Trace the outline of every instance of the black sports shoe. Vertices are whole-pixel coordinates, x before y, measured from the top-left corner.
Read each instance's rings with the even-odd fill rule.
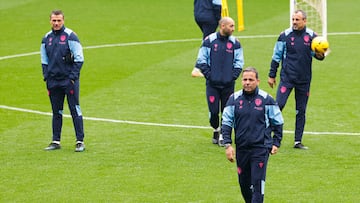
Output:
[[[294,148],[306,150],[309,148],[305,146],[301,143],[298,143],[294,145]]]
[[[49,144],[50,145],[43,150],[45,150],[49,151],[52,150],[56,150],[61,148],[60,144],[54,143],[53,142]]]
[[[212,141],[213,144],[218,144],[219,138],[219,136],[220,132],[216,130],[216,131],[213,132],[213,136]]]

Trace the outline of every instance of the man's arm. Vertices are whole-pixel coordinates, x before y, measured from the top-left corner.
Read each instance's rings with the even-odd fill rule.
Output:
[[[195,66],[196,68],[200,69],[206,79],[209,79],[211,71],[209,64],[209,62],[210,48],[206,46],[202,45],[199,50],[196,63]],[[204,42],[203,43],[204,45]]]
[[[277,70],[282,59],[283,59],[284,49],[285,51],[286,42],[280,40],[280,37],[276,43],[275,44],[272,59],[270,66],[269,77],[274,78],[276,77]]]
[[[267,110],[268,117],[270,121],[271,128],[273,132],[273,145],[277,147],[278,148],[280,147],[282,138],[283,136],[283,128],[284,120],[280,109],[278,105],[273,100],[274,104],[272,105],[270,105],[266,106]]]
[[[46,81],[47,79],[47,75],[48,61],[48,57],[46,53],[45,42],[45,40],[47,39],[43,38],[40,49],[41,61],[42,66],[43,80]]]
[[[79,40],[75,34],[73,33],[71,33],[70,37],[68,42],[70,50],[73,55],[73,68],[69,77],[70,79],[74,81],[78,79],[79,79],[80,71],[84,62],[84,58],[82,45],[81,45]]]
[[[240,48],[235,49],[234,52],[233,73],[233,79],[236,80],[240,75],[244,65],[244,59],[243,50],[240,44],[239,47]]]
[[[224,144],[232,144],[231,134],[233,129],[235,120],[234,109],[235,108],[234,101],[234,94],[232,94],[229,98],[223,111],[222,116],[222,124],[221,129],[224,141]]]
[[[235,160],[235,151],[232,146],[232,141],[231,136],[232,130],[234,126],[234,107],[235,109],[234,102],[234,94],[230,96],[230,98],[228,100],[223,112],[222,117],[222,126],[221,128],[225,146],[226,150],[226,155],[227,159],[231,162],[234,162]]]

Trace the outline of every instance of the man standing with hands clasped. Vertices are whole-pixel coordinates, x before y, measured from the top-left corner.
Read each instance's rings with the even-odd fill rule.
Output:
[[[236,161],[237,165],[238,179],[242,195],[246,203],[256,203],[264,201],[264,195],[266,171],[269,154],[276,154],[280,146],[283,134],[283,118],[280,109],[272,97],[267,93],[259,88],[258,72],[254,67],[249,67],[243,70],[242,77],[242,83],[243,89],[234,93],[229,99],[224,110],[222,118],[222,130],[226,151],[227,159],[232,162]],[[231,137],[232,129],[234,129],[234,140],[236,151],[232,146],[233,141]],[[270,135],[274,133],[273,137]]]
[[[66,96],[72,118],[76,136],[76,141],[75,152],[81,152],[85,150],[83,124],[83,118],[79,103],[79,83],[80,71],[84,61],[83,50],[77,35],[71,30],[64,26],[64,13],[60,10],[51,11],[50,18],[50,23],[52,26],[52,30],[43,37],[40,50],[43,75],[48,91],[52,108],[52,142],[44,150],[55,150],[61,148],[60,143],[63,115],[63,108],[65,96]]]

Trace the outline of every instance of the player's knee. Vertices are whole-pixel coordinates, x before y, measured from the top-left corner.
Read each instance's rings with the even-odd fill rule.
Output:
[[[63,113],[63,110],[61,109],[59,110],[57,110],[53,111],[53,115],[57,117],[62,117]]]
[[[76,105],[75,107],[77,115],[80,116],[82,116],[82,112],[80,106],[81,105]]]
[[[296,115],[300,116],[305,115],[305,111],[306,113],[305,109],[296,109]]]
[[[82,116],[82,112],[80,106],[78,105],[74,105],[76,106],[70,107],[70,109],[72,117]]]

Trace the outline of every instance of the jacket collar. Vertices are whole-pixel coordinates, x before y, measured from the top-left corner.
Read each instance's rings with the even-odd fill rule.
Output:
[[[65,29],[65,27],[64,24],[60,30],[52,30],[52,31],[55,35],[59,35],[58,34],[63,32]]]
[[[244,91],[243,90],[244,94],[245,95],[251,97],[252,97],[258,94],[259,89],[258,85],[255,90],[253,91],[255,92],[249,93],[248,93]]]
[[[217,38],[221,40],[228,40],[229,38],[229,36],[222,36],[218,30],[217,34]]]

